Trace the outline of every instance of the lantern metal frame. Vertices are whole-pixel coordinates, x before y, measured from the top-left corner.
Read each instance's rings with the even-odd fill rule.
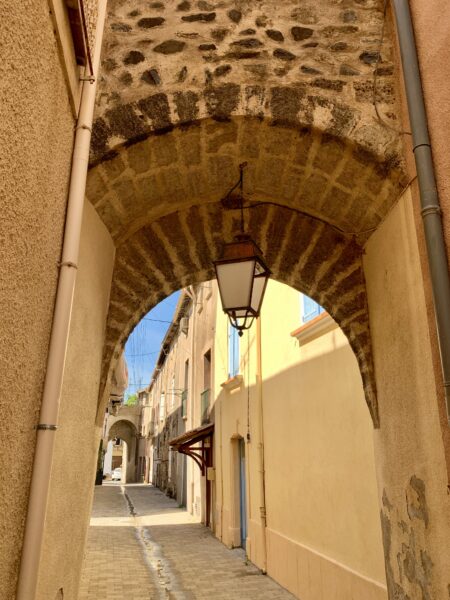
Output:
[[[228,315],[231,325],[238,331],[239,337],[252,326],[254,319],[259,317],[267,285],[271,272],[265,263],[260,249],[248,234],[244,233],[243,200],[243,173],[246,163],[242,163],[240,167],[240,179],[232,189],[222,203],[239,187],[241,192],[238,197],[241,214],[241,232],[235,236],[235,241],[225,244],[222,253],[222,258],[214,262],[215,269],[223,310]],[[246,304],[242,306],[235,306],[226,308],[219,272],[220,266],[228,264],[235,264],[254,261],[252,279]],[[259,301],[252,307],[255,280],[264,279],[262,289],[259,293]]]

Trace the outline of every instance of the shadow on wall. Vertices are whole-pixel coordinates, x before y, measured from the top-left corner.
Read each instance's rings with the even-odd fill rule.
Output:
[[[293,593],[299,593],[298,589],[289,584],[288,566],[280,566],[280,556],[290,564],[295,564],[299,548],[310,548],[314,557],[319,554],[324,557],[324,571],[337,564],[343,580],[351,570],[358,585],[365,578],[372,579],[377,587],[385,585],[383,551],[373,445],[373,426],[365,400],[360,373],[351,348],[342,340],[340,345],[330,343],[330,351],[314,356],[263,380],[265,482],[268,548],[267,572]],[[246,440],[248,431],[251,439],[246,442],[246,460],[248,537],[247,548],[250,560],[261,566],[262,536],[259,457],[260,449],[259,385],[252,385],[230,391],[221,391],[211,411],[211,417],[220,419],[215,427],[216,507],[216,533],[227,546],[236,545],[241,516],[237,495],[238,488],[234,447],[238,438]],[[248,365],[244,364],[242,373],[245,384],[248,380]],[[299,347],[297,356],[300,362],[303,348]]]
[[[154,437],[152,443],[157,452],[156,457],[156,461],[154,461],[153,484],[171,498],[180,498],[181,490],[177,490],[178,472],[177,453],[170,450],[169,441],[186,431],[186,422],[182,416],[182,409],[181,406],[169,414],[166,418],[162,431]],[[158,423],[154,423],[156,428]],[[171,462],[169,470],[169,460]]]

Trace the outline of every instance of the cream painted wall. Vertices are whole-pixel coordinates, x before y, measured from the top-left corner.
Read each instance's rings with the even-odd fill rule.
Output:
[[[175,436],[171,431],[167,438],[168,417],[176,415],[178,419],[178,435],[201,425],[201,394],[204,390],[204,354],[210,349],[212,356],[212,374],[214,361],[213,342],[216,313],[216,295],[212,293],[212,282],[207,282],[194,287],[195,296],[187,308],[186,317],[189,321],[187,335],[179,331],[175,334],[168,353],[153,374],[154,382],[151,388],[151,395],[156,414],[152,454],[157,443],[155,437],[160,436],[160,446],[159,459],[163,461],[172,460],[166,444],[170,438]],[[171,483],[176,485],[178,502],[182,502],[182,488],[186,485],[186,508],[191,514],[205,522],[206,514],[206,506],[202,499],[205,495],[205,482],[201,475],[199,467],[191,458],[179,455],[176,481],[171,469]],[[189,360],[187,415],[182,420],[183,424],[180,428],[181,394],[171,395],[170,390],[175,376],[175,389],[182,390],[185,386],[185,360]],[[161,418],[160,404],[161,394],[165,390],[165,408]],[[183,477],[183,461],[186,461],[185,484]],[[153,477],[153,483],[159,483]],[[156,464],[153,473],[157,471]]]
[[[114,246],[109,234],[90,202],[85,202],[79,261],[63,387],[58,431],[56,437],[42,558],[40,568],[38,591],[38,600],[53,600],[62,587],[65,600],[76,600],[84,549],[85,536],[90,514],[97,457],[101,433],[101,429],[95,425],[99,387],[99,380],[114,255]]]
[[[289,334],[300,326],[300,294],[287,286],[271,281],[268,287],[261,318],[265,472],[267,524],[267,572],[302,600],[333,597],[341,600],[376,598],[386,598],[384,566],[374,461],[372,423],[364,398],[362,384],[356,360],[343,334],[337,327],[302,346]],[[239,521],[233,460],[233,438],[250,436],[250,442],[246,442],[247,462],[247,493],[249,526],[247,549],[250,559],[261,567],[265,566],[260,511],[261,502],[259,453],[260,449],[256,325],[241,338],[241,386],[235,389],[225,389],[217,395],[215,445],[216,465],[216,535],[229,546],[239,545]],[[216,332],[216,391],[227,378],[227,321],[218,308]]]
[[[447,492],[447,480],[443,444],[440,430],[426,310],[411,196],[408,190],[384,223],[369,241],[364,262],[366,275],[381,423],[381,429],[375,432],[376,461],[382,502],[382,520],[384,529],[388,584],[392,590],[392,597],[402,592],[413,600],[425,598],[447,599],[450,581],[450,497]]]
[[[73,140],[74,121],[57,42],[47,0],[23,1],[1,0],[0,5],[0,317],[0,362],[3,390],[0,396],[0,438],[3,444],[0,459],[0,514],[6,516],[0,523],[0,593],[2,600],[13,600],[15,593],[35,441],[35,432],[40,406],[60,254]]]

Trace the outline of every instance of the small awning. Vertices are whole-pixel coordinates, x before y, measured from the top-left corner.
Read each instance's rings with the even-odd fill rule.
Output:
[[[207,424],[202,426],[186,432],[181,435],[177,437],[172,439],[169,443],[174,449],[178,449],[178,446],[186,445],[190,445],[195,442],[200,441],[208,437],[210,437],[214,430],[214,424]]]
[[[205,444],[206,439],[212,437],[214,430],[214,424],[207,424],[187,432],[169,441],[169,444],[172,448],[180,453],[190,456],[197,464],[200,468],[203,474],[205,474],[207,467],[211,466],[211,444]]]

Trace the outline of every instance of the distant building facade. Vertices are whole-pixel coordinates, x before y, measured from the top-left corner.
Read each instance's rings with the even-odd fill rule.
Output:
[[[150,386],[145,392],[149,404],[143,405],[142,434],[146,441],[140,445],[139,469],[145,480],[157,486],[171,497],[175,497],[181,506],[186,506],[191,513],[205,520],[203,499],[204,493],[202,480],[198,466],[183,453],[171,449],[171,441],[209,422],[210,401],[212,397],[213,373],[212,367],[216,309],[216,294],[213,290],[213,284],[209,282],[182,291],[170,326],[163,341]]]

